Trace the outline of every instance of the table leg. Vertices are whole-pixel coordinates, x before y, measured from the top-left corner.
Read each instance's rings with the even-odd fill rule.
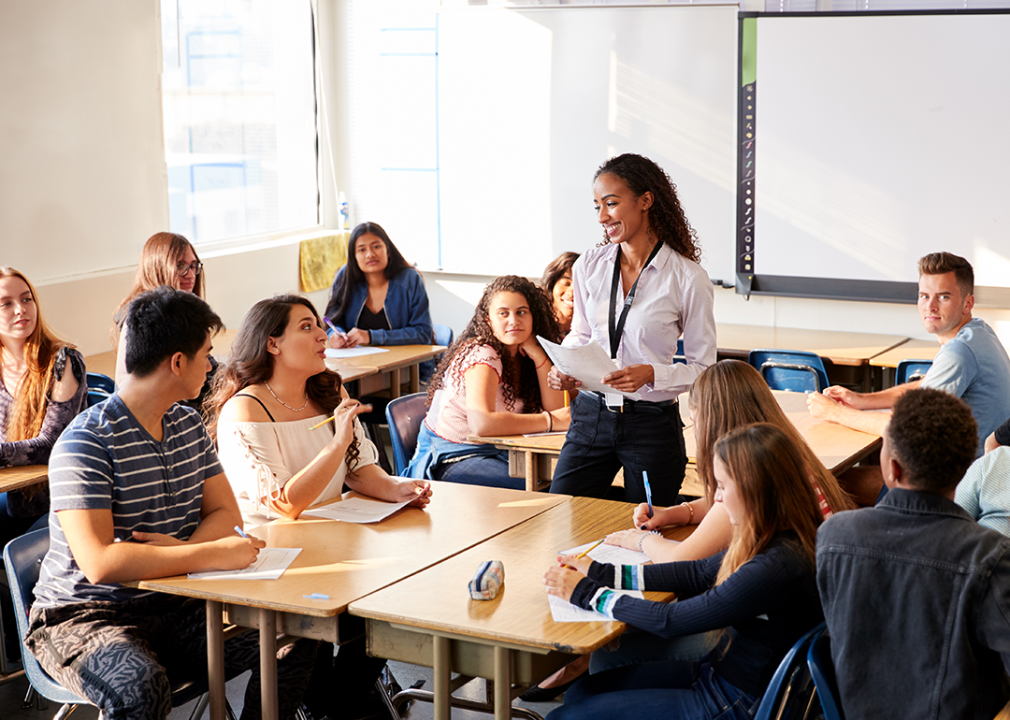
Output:
[[[221,602],[208,600],[206,606],[207,649],[208,667],[208,686],[210,697],[210,714],[211,720],[224,720],[226,703],[224,649],[223,624],[223,610]]]
[[[433,639],[433,655],[434,713],[433,720],[450,720],[451,706],[449,685],[451,669],[450,642],[448,638],[435,635]]]
[[[410,390],[411,394],[415,394],[419,392],[419,363],[413,363],[409,369],[409,376]]]
[[[494,649],[494,704],[495,708],[494,713],[495,720],[510,720],[511,714],[511,650],[496,645]]]
[[[260,627],[259,631],[262,714],[263,720],[278,720],[278,692],[276,646],[276,615],[272,610],[260,609],[259,613]]]
[[[399,368],[395,368],[389,371],[391,388],[390,390],[392,399],[400,397],[401,380]]]
[[[538,488],[538,475],[533,453],[532,451],[524,450],[526,491],[536,491]]]

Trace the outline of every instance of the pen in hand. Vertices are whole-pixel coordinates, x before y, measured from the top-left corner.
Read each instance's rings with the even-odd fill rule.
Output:
[[[234,529],[242,538],[246,539],[250,539],[250,536],[246,534],[240,526],[236,525]]]
[[[651,519],[654,515],[654,511],[652,501],[651,487],[649,483],[647,471],[642,472],[644,486],[648,507],[648,517]],[[647,526],[643,525],[640,529],[645,530]]]

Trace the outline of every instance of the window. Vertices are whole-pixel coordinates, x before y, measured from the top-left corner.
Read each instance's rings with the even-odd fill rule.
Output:
[[[165,148],[168,176],[171,229],[200,244],[232,238],[317,226],[319,222],[319,197],[313,17],[309,0],[161,0],[164,68],[162,77]]]

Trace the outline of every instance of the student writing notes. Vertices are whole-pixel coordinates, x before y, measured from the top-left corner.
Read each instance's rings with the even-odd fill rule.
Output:
[[[726,628],[717,646],[701,663],[657,662],[613,669],[583,678],[567,692],[565,706],[551,713],[549,720],[658,717],[674,717],[684,720],[707,718],[749,718],[781,659],[796,640],[816,625],[822,617],[814,579],[814,544],[822,515],[799,451],[788,437],[772,424],[754,424],[732,431],[716,443],[714,466],[717,489],[714,501],[723,504],[734,530],[728,550],[703,560],[640,566],[612,566],[563,556],[543,577],[549,593],[666,638]],[[611,588],[675,591],[680,597],[676,603],[659,603],[613,594]]]
[[[604,243],[582,255],[573,267],[574,301],[572,328],[563,344],[576,347],[594,340],[610,354],[620,369],[601,379],[616,390],[643,394],[641,402],[619,399],[609,405],[603,394],[580,392],[572,406],[572,426],[561,452],[552,485],[552,492],[603,497],[622,466],[627,500],[644,502],[643,469],[649,472],[656,504],[674,505],[682,482],[686,460],[677,398],[716,357],[716,334],[713,307],[714,292],[706,272],[699,266],[700,248],[669,177],[650,159],[627,153],[604,162],[594,177],[593,200],[604,235]],[[554,369],[550,383],[556,390],[574,390],[578,382]],[[673,363],[679,336],[683,335],[687,364]]]
[[[442,358],[429,386],[428,397],[429,408],[419,433],[417,448],[406,473],[410,476],[520,489],[524,487],[523,479],[509,477],[507,455],[491,446],[466,443],[467,435],[504,435],[567,430],[570,416],[561,391],[550,389],[546,378],[553,365],[535,338],[539,335],[556,342],[561,335],[547,295],[526,278],[505,275],[487,285],[468,326]]]

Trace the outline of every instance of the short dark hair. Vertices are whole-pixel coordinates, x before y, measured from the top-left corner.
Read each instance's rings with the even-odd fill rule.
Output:
[[[128,306],[126,322],[128,329],[125,363],[127,372],[138,377],[148,377],[165,359],[181,351],[192,360],[206,341],[209,334],[219,332],[224,326],[220,318],[205,301],[194,294],[166,286],[162,286],[138,295]]]
[[[972,295],[974,291],[974,275],[972,266],[965,258],[946,252],[938,252],[928,254],[919,259],[918,264],[919,275],[937,275],[953,272],[957,283],[964,296]]]
[[[958,483],[975,459],[978,446],[977,424],[968,405],[958,398],[946,392],[930,388],[917,388],[904,393],[895,403],[887,430],[891,451],[905,471],[907,483],[916,489],[931,492],[940,492]]]

